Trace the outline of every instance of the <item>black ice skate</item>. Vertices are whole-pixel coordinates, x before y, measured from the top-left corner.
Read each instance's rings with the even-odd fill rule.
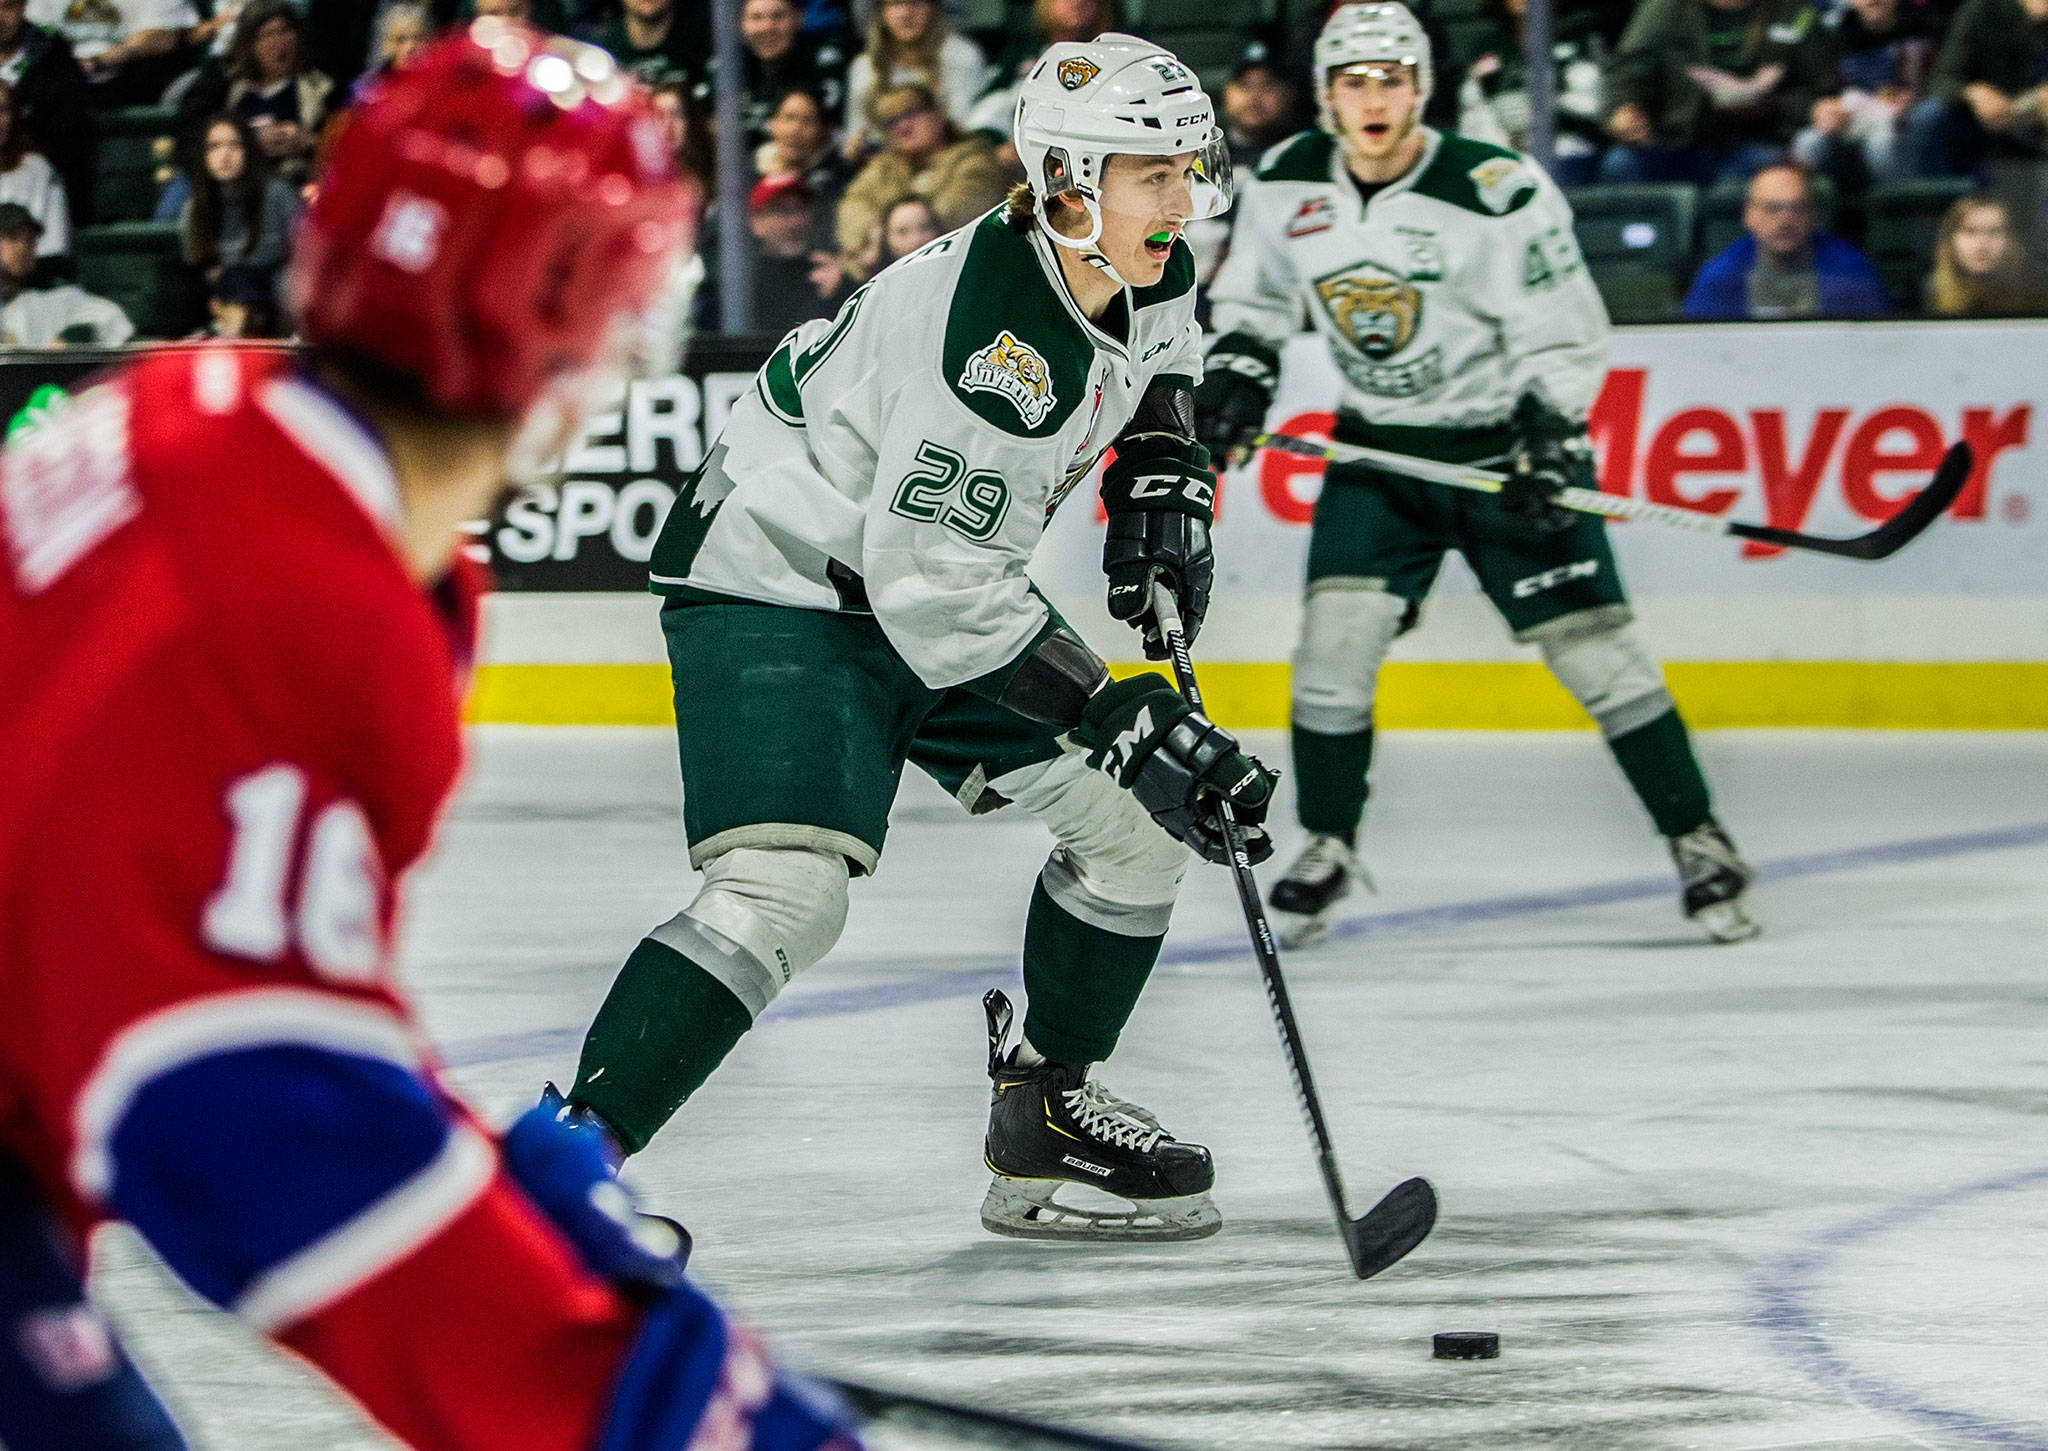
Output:
[[[1022,1238],[1113,1241],[1167,1241],[1203,1238],[1219,1230],[1222,1220],[1209,1195],[1215,1177],[1208,1149],[1175,1140],[1150,1112],[1111,1095],[1087,1075],[1088,1065],[1043,1061],[1025,1068],[1006,1047],[1014,1012],[1006,994],[992,990],[984,998],[989,1034],[989,1071],[994,1087],[984,1157],[994,1176],[981,1210],[981,1223],[993,1233]],[[1081,1186],[1127,1203],[1097,1207],[1055,1202],[1055,1193],[1068,1186]]]
[[[1685,835],[1669,838],[1669,847],[1683,887],[1682,910],[1717,942],[1736,942],[1756,936],[1760,930],[1740,901],[1755,872],[1740,856],[1732,840],[1718,823],[1711,818]]]
[[[1269,904],[1281,920],[1276,924],[1281,945],[1291,949],[1309,946],[1327,934],[1336,904],[1352,891],[1354,877],[1371,890],[1373,885],[1350,847],[1338,835],[1314,834],[1269,895]]]

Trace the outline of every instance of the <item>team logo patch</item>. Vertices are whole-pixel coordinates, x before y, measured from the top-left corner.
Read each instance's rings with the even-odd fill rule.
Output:
[[[1286,227],[1288,237],[1300,237],[1328,230],[1336,221],[1333,201],[1326,197],[1316,197],[1303,201]]]
[[[1012,402],[1027,425],[1035,428],[1048,416],[1056,402],[1047,363],[1041,355],[1006,330],[988,346],[970,356],[957,385],[965,392],[993,392]]]
[[[1316,283],[1317,294],[1340,334],[1363,355],[1379,361],[1397,354],[1413,340],[1420,324],[1423,302],[1421,294],[1403,278],[1369,263],[1351,270],[1326,277]]]
[[[1511,208],[1522,193],[1534,189],[1534,181],[1520,160],[1506,157],[1495,157],[1482,162],[1468,173],[1482,202],[1496,214],[1504,214]]]
[[[1100,74],[1100,67],[1085,57],[1072,57],[1061,62],[1056,70],[1057,78],[1062,86],[1069,91],[1077,90],[1086,85]]]

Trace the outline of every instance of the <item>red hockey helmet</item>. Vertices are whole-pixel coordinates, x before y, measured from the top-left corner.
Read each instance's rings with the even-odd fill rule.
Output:
[[[468,416],[515,417],[524,414],[553,379],[590,367],[625,316],[649,306],[688,230],[690,205],[655,114],[605,51],[489,17],[435,43],[379,85],[343,125],[297,238],[286,290],[308,344],[347,351],[414,379],[431,404]]]

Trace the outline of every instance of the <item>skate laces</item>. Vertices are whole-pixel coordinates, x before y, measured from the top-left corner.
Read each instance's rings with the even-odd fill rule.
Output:
[[[1351,867],[1353,863],[1352,853],[1338,836],[1316,834],[1287,871],[1286,879],[1310,883],[1319,883]]]
[[[1725,871],[1748,881],[1753,873],[1737,853],[1733,843],[1717,825],[1709,823],[1671,840],[1672,850],[1682,882],[1689,886],[1705,881]]]
[[[1109,1093],[1097,1082],[1088,1079],[1080,1087],[1063,1092],[1062,1100],[1081,1128],[1097,1139],[1113,1146],[1145,1152],[1152,1150],[1164,1135],[1163,1129],[1151,1114]]]

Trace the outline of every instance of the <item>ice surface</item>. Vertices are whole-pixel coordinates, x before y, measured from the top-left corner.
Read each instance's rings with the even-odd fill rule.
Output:
[[[1194,870],[1164,960],[1104,1080],[1216,1151],[1224,1232],[1194,1245],[1121,1248],[1016,1244],[978,1228],[985,1091],[979,992],[1009,981],[1043,834],[1020,812],[971,821],[921,778],[906,786],[880,876],[857,885],[849,930],[629,1172],[649,1199],[695,1231],[700,1272],[801,1364],[1185,1448],[1761,1448],[2048,1447],[2048,972],[2048,741],[2036,736],[1720,733],[1700,742],[1725,822],[1770,878],[1755,894],[1761,941],[1708,947],[1679,919],[1662,848],[1591,735],[1394,734],[1385,741],[1364,848],[1383,895],[1354,901],[1337,939],[1286,964],[1357,1209],[1411,1172],[1436,1182],[1444,1215],[1432,1239],[1379,1281],[1353,1282],[1333,1235],[1225,872]],[[489,730],[459,809],[411,896],[406,973],[465,1090],[501,1118],[571,1071],[581,1030],[632,942],[689,898],[670,741],[663,732]],[[103,1239],[98,1289],[203,1446],[273,1451],[377,1446],[329,1393],[184,1297],[118,1232]],[[1498,1362],[1432,1361],[1432,1331],[1498,1330]]]

